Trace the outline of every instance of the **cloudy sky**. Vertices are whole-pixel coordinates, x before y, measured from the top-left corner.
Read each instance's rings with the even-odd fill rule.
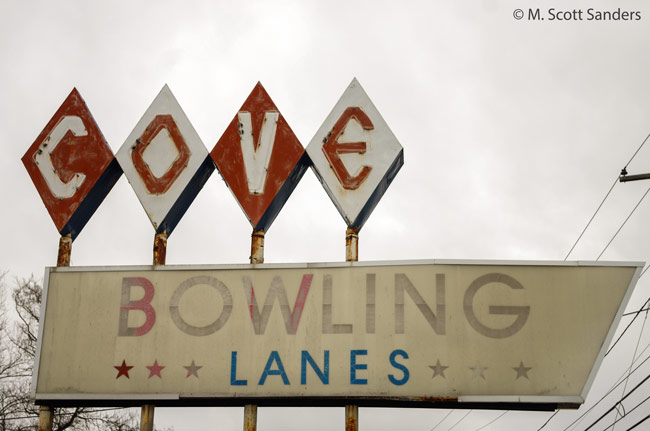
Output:
[[[650,132],[650,5],[642,1],[404,1],[115,1],[6,1],[0,2],[0,162],[2,178],[4,245],[0,250],[0,266],[14,277],[41,276],[44,267],[55,265],[59,235],[20,160],[74,86],[81,93],[114,153],[118,150],[163,85],[168,84],[209,151],[257,82],[261,82],[303,145],[307,145],[353,77],[358,79],[404,148],[405,164],[360,233],[359,257],[361,261],[445,258],[476,259],[563,260],[620,172]],[[248,262],[251,226],[219,175],[213,174],[168,241],[167,264],[223,264]],[[333,262],[345,260],[345,224],[311,170],[307,172],[268,232],[265,245],[265,262]],[[119,265],[150,264],[154,230],[128,182],[122,177],[73,244],[72,265]],[[650,261],[650,202],[644,200],[611,244],[605,247],[649,187],[648,181],[617,184],[568,260],[596,260],[626,261]],[[476,430],[501,415],[502,411],[473,411],[455,425],[468,412],[440,410],[360,409],[361,428],[379,430]],[[577,411],[560,411],[545,429],[563,429],[591,407],[630,365],[638,341],[637,357],[650,342],[639,318],[603,365],[586,404]],[[344,409],[322,409],[259,409],[259,430],[342,430]],[[242,408],[187,410],[157,409],[156,424],[182,430],[204,429],[208,421],[223,430],[242,429]],[[551,413],[508,413],[484,429],[538,429]],[[589,20],[589,8],[600,11],[636,11],[640,20],[608,22]],[[650,173],[650,146],[645,145],[628,166],[629,173]],[[650,294],[650,281],[643,277],[627,309],[638,310]],[[583,429],[612,404],[620,392],[591,411],[577,429]],[[628,390],[650,372],[647,364],[632,375]],[[569,11],[567,21],[551,20],[550,9]],[[528,9],[540,9],[545,21],[528,20]],[[627,429],[643,416],[629,417],[615,429]],[[514,18],[519,7],[525,12],[521,21]]]

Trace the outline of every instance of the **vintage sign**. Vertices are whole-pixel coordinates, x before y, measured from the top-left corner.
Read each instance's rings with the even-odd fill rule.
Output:
[[[165,85],[142,117],[117,153],[116,157],[157,233],[165,232],[169,236],[214,170],[214,165],[200,138],[169,88]]]
[[[122,172],[96,122],[78,91],[75,87],[24,155],[22,161],[25,166],[57,228],[61,235],[71,235],[72,241],[78,235],[117,181]]]
[[[416,403],[520,403],[525,406],[574,407],[583,402],[642,268],[640,263],[415,261],[372,263],[199,267],[51,268],[47,270],[33,394],[37,402],[110,403],[164,401],[171,405],[243,404],[252,400],[261,405],[345,403],[377,406]]]
[[[306,150],[313,164],[312,168],[331,199],[350,228],[360,229],[385,192],[404,162],[403,149],[374,105],[355,77],[312,139]]]
[[[255,230],[262,230],[266,232],[299,182],[309,163],[304,149],[262,85],[259,81],[210,153],[220,173]]]

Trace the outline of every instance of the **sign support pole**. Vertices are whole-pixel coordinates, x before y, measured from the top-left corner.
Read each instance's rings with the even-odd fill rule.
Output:
[[[167,238],[167,232],[165,231],[156,234],[154,238],[153,251],[153,265],[165,265],[166,258]],[[141,406],[141,414],[140,431],[153,431],[155,406],[150,404]]]
[[[57,256],[57,267],[69,267],[71,254],[72,241],[71,234],[63,235],[60,238]],[[39,420],[38,431],[52,431],[53,423],[54,409],[49,406],[40,406],[39,413]]]
[[[256,230],[254,229],[251,236],[251,247],[250,264],[262,264],[264,261],[264,233],[263,229]],[[244,408],[244,422],[243,431],[256,431],[257,427],[257,405],[247,404]]]
[[[346,231],[346,262],[354,262],[358,261],[358,237],[359,229],[349,227]],[[345,405],[345,431],[358,431],[358,405]]]

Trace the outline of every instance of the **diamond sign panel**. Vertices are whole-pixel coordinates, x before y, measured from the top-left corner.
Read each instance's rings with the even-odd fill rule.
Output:
[[[308,165],[308,159],[302,146],[259,81],[210,153],[219,171],[255,230],[267,230],[302,177]]]
[[[169,237],[177,224],[214,170],[214,165],[203,143],[167,85],[165,85],[121,147],[116,156],[129,181],[150,219],[157,233],[165,231]]]
[[[403,164],[403,149],[374,105],[355,77],[348,87],[309,144],[306,150],[313,163],[312,168],[335,205],[350,228],[361,228]]]
[[[74,240],[117,181],[122,172],[107,143],[79,92],[75,87],[21,159],[24,164],[57,228],[61,235],[69,235]]]

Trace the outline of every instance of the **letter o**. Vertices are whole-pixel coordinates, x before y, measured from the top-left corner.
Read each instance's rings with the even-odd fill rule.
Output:
[[[175,291],[170,301],[170,314],[173,321],[177,328],[189,335],[194,336],[207,336],[217,331],[223,327],[229,318],[232,311],[232,297],[230,292],[226,285],[217,279],[209,276],[197,276],[188,279],[179,285]],[[211,324],[201,327],[191,325],[186,322],[182,317],[179,310],[179,305],[182,297],[190,288],[200,284],[212,286],[221,296],[223,300],[223,308],[219,317]]]

